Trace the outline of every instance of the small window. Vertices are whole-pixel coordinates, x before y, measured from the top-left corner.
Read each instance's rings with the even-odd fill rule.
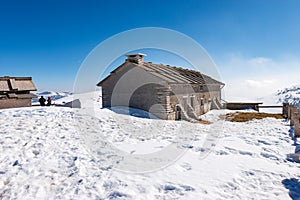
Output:
[[[183,96],[182,99],[183,105],[185,108],[188,102],[188,96]]]
[[[200,100],[200,104],[201,106],[204,105],[204,98],[201,98]]]
[[[203,91],[203,85],[200,85],[200,91]]]
[[[195,96],[191,96],[190,99],[190,104],[192,108],[194,108],[194,104]]]

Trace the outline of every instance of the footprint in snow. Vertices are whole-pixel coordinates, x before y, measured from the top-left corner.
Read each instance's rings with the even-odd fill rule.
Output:
[[[185,171],[188,171],[192,169],[192,166],[188,163],[182,163],[184,164],[180,165]]]
[[[137,151],[133,150],[129,153],[132,154],[136,152]]]
[[[169,193],[173,195],[178,194],[180,196],[184,195],[185,192],[189,192],[194,191],[196,190],[192,187],[188,185],[179,185],[169,184],[165,184],[167,185],[162,185],[159,189],[159,191],[165,193]]]
[[[113,191],[115,192],[110,193],[108,197],[110,199],[116,199],[128,197],[130,196],[126,194],[118,191]]]
[[[261,153],[260,155],[266,158],[273,160],[279,161],[281,159],[275,155],[267,153]]]
[[[257,141],[261,144],[267,145],[271,145],[272,144],[264,140],[259,140]]]
[[[229,153],[223,150],[219,150],[221,151],[216,151],[216,155],[229,155]]]

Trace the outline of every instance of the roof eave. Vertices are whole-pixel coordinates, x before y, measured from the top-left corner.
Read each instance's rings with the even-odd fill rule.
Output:
[[[125,62],[122,64],[112,71],[111,71],[109,75],[102,80],[97,84],[95,85],[99,87],[102,86],[105,81],[110,77],[112,76],[110,75],[114,73],[126,64],[128,63],[126,62]]]

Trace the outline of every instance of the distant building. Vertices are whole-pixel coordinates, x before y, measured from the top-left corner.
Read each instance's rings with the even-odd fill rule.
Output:
[[[7,108],[28,107],[32,106],[31,100],[32,102],[32,98],[36,98],[37,96],[33,94],[30,93],[30,91],[35,91],[37,90],[33,82],[31,77],[12,77],[6,76],[4,77],[0,77],[0,109]]]
[[[205,113],[212,109],[221,107],[221,90],[225,84],[197,71],[159,64],[154,64],[150,62],[144,62],[144,54],[130,54],[124,63],[110,73],[111,74],[96,85],[102,87],[102,97],[103,107],[122,106],[127,106],[141,109],[149,112],[162,119],[177,120],[183,119],[187,120],[192,119],[197,119],[200,115]]]

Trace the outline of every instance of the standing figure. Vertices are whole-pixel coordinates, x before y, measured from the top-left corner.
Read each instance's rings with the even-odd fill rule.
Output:
[[[50,106],[51,104],[51,97],[48,97],[47,100],[47,106]]]
[[[41,106],[45,106],[46,99],[42,96],[41,97],[39,100],[39,102]]]

